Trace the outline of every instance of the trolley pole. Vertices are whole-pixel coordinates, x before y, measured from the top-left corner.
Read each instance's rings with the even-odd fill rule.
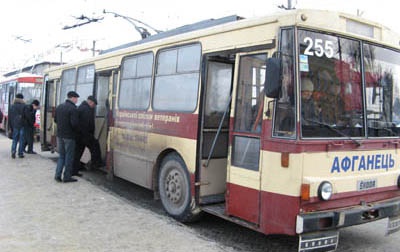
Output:
[[[288,7],[287,7],[289,10],[292,9],[292,0],[288,0]]]
[[[95,50],[96,52],[95,48],[96,44],[96,40],[93,40],[92,47],[92,55],[94,58],[95,54]]]
[[[293,8],[292,0],[288,0],[287,3],[287,7],[283,5],[284,4],[278,6],[278,8],[279,8],[287,10],[291,10],[296,8],[294,6]]]

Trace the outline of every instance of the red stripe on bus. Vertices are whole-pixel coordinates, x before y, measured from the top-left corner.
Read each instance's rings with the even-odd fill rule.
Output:
[[[361,140],[361,146],[356,146],[353,142],[346,140],[320,140],[322,141],[314,140],[305,141],[297,140],[287,140],[270,139],[266,140],[263,140],[261,146],[262,150],[266,151],[279,152],[300,153],[307,152],[325,152],[348,151],[361,151],[376,150],[374,151],[383,150],[390,150],[397,149],[399,145],[395,141],[395,139],[389,139],[373,140],[369,139],[364,142]]]
[[[300,205],[300,198],[298,197],[285,195],[263,191],[261,193],[261,207],[260,230],[261,232],[267,234],[279,234],[296,235],[296,217],[299,213]]]
[[[17,79],[18,82],[22,82],[33,83],[42,84],[43,82],[43,78],[37,77],[21,77]]]
[[[282,234],[295,235],[296,217],[299,212],[300,205],[300,201],[299,197],[296,197],[256,190],[246,187],[231,183],[227,183],[227,199],[226,204],[227,214],[234,216],[259,225],[259,231],[266,234]]]
[[[362,144],[358,147],[355,142],[349,139],[325,139],[321,140],[309,139],[293,139],[272,137],[272,120],[264,120],[263,125],[263,137],[261,145],[261,149],[265,151],[297,153],[310,152],[320,152],[339,151],[382,150],[397,149],[399,146],[398,138],[388,139],[358,139],[357,141]]]
[[[264,136],[261,142],[261,149],[265,151],[282,152],[296,153],[311,152],[343,151],[360,150],[396,149],[399,144],[395,139],[367,139],[366,141],[360,140],[362,146],[357,146],[351,140],[341,139],[311,140],[313,139],[303,140],[276,138],[272,137],[271,130],[272,129],[271,120],[264,120],[263,127]],[[141,127],[137,128],[137,125],[145,125],[144,130],[152,133],[156,133],[169,136],[181,137],[191,139],[197,139],[198,123],[199,118],[197,114],[182,113],[162,112],[150,112],[136,111],[120,110],[115,120],[115,125],[121,128],[144,129]],[[230,130],[232,133],[234,119],[230,117]],[[232,134],[230,134],[230,146],[232,142]]]
[[[259,211],[259,191],[251,188],[240,186],[235,184],[227,183],[227,195],[226,199],[227,205],[226,210],[228,215],[232,215],[253,223],[258,223]]]
[[[118,111],[118,112],[114,122],[116,127],[130,129],[148,131],[146,132],[153,133],[162,134],[162,135],[179,137],[191,139],[197,139],[198,123],[198,114],[160,112],[126,111]]]
[[[1,84],[3,84],[11,82],[15,82],[22,83],[20,82],[27,83],[31,83],[42,84],[43,82],[43,78],[36,76],[28,76],[26,77],[20,77],[13,79],[6,80],[0,83]]]
[[[374,189],[363,192],[353,192],[341,193],[333,195],[331,199],[327,201],[322,201],[315,197],[311,198],[310,201],[300,201],[300,197],[285,195],[252,189],[228,182],[227,187],[228,191],[227,196],[226,207],[228,215],[234,216],[259,225],[259,231],[265,234],[282,234],[295,235],[296,219],[301,207],[303,212],[320,211],[356,206],[364,202],[366,204],[400,197],[400,191],[396,186]],[[259,224],[258,221],[258,214],[259,216]]]

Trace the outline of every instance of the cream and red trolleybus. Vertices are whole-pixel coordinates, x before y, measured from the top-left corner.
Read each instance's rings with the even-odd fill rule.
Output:
[[[180,221],[192,221],[204,211],[267,234],[299,235],[299,251],[326,251],[336,249],[341,228],[388,218],[388,234],[399,229],[400,201],[400,149],[400,37],[382,25],[346,14],[327,11],[295,10],[263,18],[243,19],[235,16],[201,22],[165,32],[106,52],[96,57],[48,70],[44,88],[42,119],[42,149],[54,149],[56,128],[52,120],[52,113],[56,105],[65,100],[67,91],[76,90],[84,100],[88,94],[94,94],[99,101],[96,113],[96,136],[100,141],[106,169],[114,175],[153,190],[160,199],[167,213]]]

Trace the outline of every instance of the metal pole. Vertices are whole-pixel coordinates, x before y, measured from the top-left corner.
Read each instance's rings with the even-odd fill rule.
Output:
[[[93,40],[92,52],[92,56],[95,56],[95,50],[96,40]]]

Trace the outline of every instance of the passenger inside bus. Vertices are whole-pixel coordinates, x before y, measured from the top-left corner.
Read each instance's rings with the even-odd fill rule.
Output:
[[[318,81],[322,91],[319,100],[318,104],[320,104],[321,108],[321,118],[322,122],[331,126],[335,125],[339,126],[343,126],[346,122],[342,119],[344,111],[344,102],[340,94],[341,90],[341,86],[339,82],[334,78],[332,76],[327,70],[323,70],[318,73]]]
[[[310,78],[306,77],[302,77],[301,82],[301,107],[302,125],[314,125],[318,122],[319,122],[320,107],[316,105],[314,99],[313,100],[314,85]]]
[[[264,93],[264,89],[262,88],[258,95],[256,104],[252,106],[252,119],[251,126],[252,124],[251,131],[253,132],[257,132],[257,133],[261,132],[262,115],[264,99],[265,94]]]

